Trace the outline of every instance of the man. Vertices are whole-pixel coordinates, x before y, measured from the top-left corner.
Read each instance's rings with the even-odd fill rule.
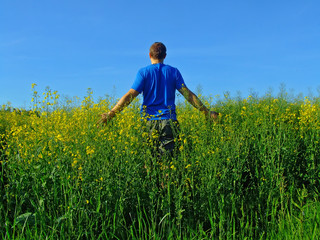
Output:
[[[98,124],[104,123],[107,124],[115,115],[121,111],[128,105],[141,93],[143,93],[143,103],[141,109],[141,116],[147,120],[147,129],[148,127],[151,135],[157,135],[156,139],[157,151],[161,153],[170,152],[175,148],[174,139],[177,135],[178,128],[178,124],[176,116],[175,95],[177,89],[188,101],[188,102],[205,114],[209,118],[213,120],[217,119],[219,114],[209,110],[193,92],[188,89],[178,69],[165,64],[164,65],[164,60],[166,57],[166,48],[164,44],[160,42],[155,42],[150,48],[149,56],[151,61],[151,65],[140,69],[131,88],[108,113],[102,114],[101,118],[98,122]]]

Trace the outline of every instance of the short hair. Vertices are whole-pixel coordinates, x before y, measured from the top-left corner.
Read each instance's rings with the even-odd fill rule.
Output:
[[[166,48],[164,44],[160,42],[155,42],[150,48],[150,55],[152,58],[160,60],[165,58],[166,56]]]

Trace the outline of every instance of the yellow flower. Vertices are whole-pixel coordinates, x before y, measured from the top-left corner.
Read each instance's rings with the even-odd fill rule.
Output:
[[[86,151],[87,155],[91,155],[92,154],[95,152],[95,149],[90,147],[91,146],[87,146]]]
[[[190,166],[191,168],[191,164],[189,164],[184,168],[188,169]]]

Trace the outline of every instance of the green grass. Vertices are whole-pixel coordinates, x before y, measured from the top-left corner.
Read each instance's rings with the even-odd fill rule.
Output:
[[[216,124],[206,121],[202,115],[188,105],[180,102],[178,109],[181,131],[179,143],[181,151],[174,159],[164,159],[160,161],[152,157],[151,151],[145,144],[136,103],[115,119],[108,127],[101,130],[94,127],[98,114],[105,105],[86,105],[82,108],[56,108],[57,115],[51,112],[41,118],[2,112],[2,132],[1,171],[0,238],[5,239],[320,239],[320,209],[319,196],[320,180],[319,121],[319,99],[315,98],[309,101],[299,100],[290,101],[284,97],[278,98],[267,96],[262,98],[234,99],[225,98],[212,106],[222,114],[221,122]],[[12,135],[20,125],[23,129],[17,139]],[[58,134],[66,137],[59,141]],[[71,154],[79,154],[79,159]],[[21,147],[18,143],[27,143]]]

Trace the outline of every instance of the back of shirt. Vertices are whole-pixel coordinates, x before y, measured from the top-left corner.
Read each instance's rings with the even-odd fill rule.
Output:
[[[184,81],[178,69],[161,63],[153,64],[139,70],[135,81],[132,86],[132,88],[140,93],[143,92],[143,104],[141,110],[142,115],[146,117],[149,120],[171,119],[176,120],[175,103],[175,91],[185,85]]]

